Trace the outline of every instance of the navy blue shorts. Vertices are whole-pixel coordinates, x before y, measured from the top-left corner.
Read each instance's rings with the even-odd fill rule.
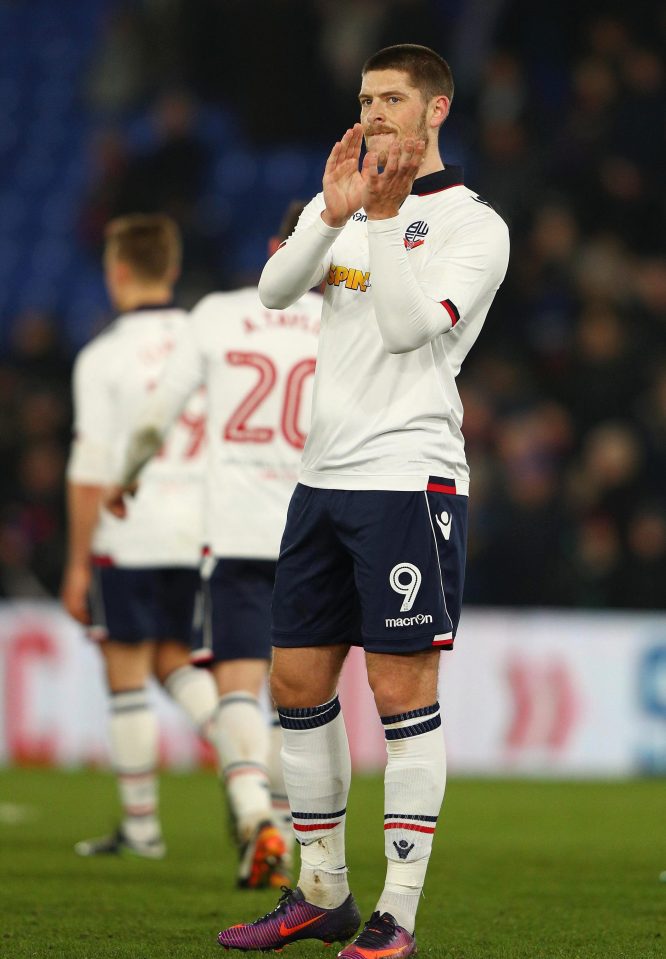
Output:
[[[276,566],[275,561],[216,558],[210,575],[202,576],[202,598],[201,621],[197,630],[198,636],[192,658],[195,663],[220,662],[238,659],[271,659],[270,613]]]
[[[278,563],[273,601],[272,632],[274,647],[296,647],[345,643],[361,645],[369,652],[406,653],[434,647],[451,650],[459,621],[463,592],[467,530],[467,496],[433,490],[432,486],[455,490],[453,481],[432,477],[428,490],[417,492],[389,491],[357,491],[317,489],[299,484],[292,497]]]
[[[119,567],[108,565],[94,565],[89,597],[92,625],[91,634],[98,638],[104,638],[128,644],[137,644],[145,640],[177,640],[189,646],[191,641],[195,600],[199,586],[199,572],[197,568],[182,567],[140,568]]]

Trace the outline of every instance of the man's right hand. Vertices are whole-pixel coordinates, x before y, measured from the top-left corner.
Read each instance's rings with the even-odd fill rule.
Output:
[[[87,598],[91,577],[91,572],[89,564],[75,564],[66,567],[61,588],[60,597],[62,604],[69,615],[83,625],[90,625],[90,617],[88,607]]]
[[[103,497],[103,507],[118,518],[123,519],[127,516],[127,507],[125,500],[125,496],[134,496],[138,488],[138,483],[134,483],[126,485],[113,485],[106,488]]]
[[[323,193],[326,207],[322,214],[323,221],[328,225],[334,227],[342,227],[355,212],[360,209],[364,183],[359,167],[360,153],[364,130],[359,122],[345,133],[341,140],[335,144],[328,158],[323,178]]]

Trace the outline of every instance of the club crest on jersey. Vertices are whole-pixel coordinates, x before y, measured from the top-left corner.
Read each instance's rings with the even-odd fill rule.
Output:
[[[346,289],[354,290],[365,293],[370,285],[370,272],[364,272],[355,268],[336,265],[331,265],[327,279],[327,284],[336,287],[344,285]]]
[[[424,221],[420,220],[412,223],[408,226],[405,232],[404,241],[405,248],[409,251],[423,245],[425,236],[429,233],[429,225]]]

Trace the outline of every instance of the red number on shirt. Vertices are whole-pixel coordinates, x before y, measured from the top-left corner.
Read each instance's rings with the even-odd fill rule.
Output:
[[[227,423],[224,432],[224,439],[228,441],[266,443],[273,439],[274,431],[271,427],[249,427],[247,421],[271,392],[276,380],[277,372],[275,366],[269,357],[257,353],[239,352],[232,351],[226,354],[227,361],[234,366],[248,366],[256,369],[259,373],[259,378],[254,386],[234,412]]]
[[[255,413],[274,388],[277,377],[277,371],[274,363],[269,357],[258,353],[236,352],[229,352],[226,356],[227,361],[233,366],[248,366],[258,371],[259,379],[231,415],[224,429],[224,439],[228,441],[266,443],[272,440],[276,431],[272,427],[264,426],[249,427],[247,420]],[[314,373],[316,360],[310,358],[300,361],[291,369],[287,377],[280,424],[281,430],[287,442],[299,450],[304,447],[306,437],[299,427],[299,418],[305,380]]]
[[[315,361],[312,357],[301,361],[292,368],[287,377],[281,424],[283,434],[288,442],[297,449],[303,449],[307,437],[299,428],[299,417],[302,400],[304,384],[307,377],[314,374],[315,368]]]
[[[204,410],[197,412],[195,404],[194,412],[191,408],[182,412],[175,421],[155,458],[163,460],[167,457],[177,461],[194,459],[199,455],[206,440],[206,414]],[[200,387],[195,394],[199,401],[198,405],[201,406],[201,397],[205,397],[206,392],[204,387]],[[146,386],[149,391],[155,388],[157,382],[151,382]]]
[[[183,453],[183,459],[191,459],[197,456],[205,439],[206,431],[206,416],[183,412],[177,421],[188,430],[188,440],[186,448]]]

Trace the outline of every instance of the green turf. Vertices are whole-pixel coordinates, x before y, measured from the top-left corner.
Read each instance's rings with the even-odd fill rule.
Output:
[[[666,956],[666,885],[657,881],[666,864],[666,783],[657,781],[622,783],[538,783],[453,780],[449,786],[417,924],[420,956],[447,959],[646,959]],[[166,775],[162,777],[162,811],[169,854],[162,863],[133,860],[81,860],[71,851],[75,840],[98,834],[114,822],[115,786],[108,774],[12,770],[0,774],[0,956],[13,959],[52,957],[56,959],[199,959],[225,955],[215,943],[215,934],[224,924],[255,918],[275,905],[275,893],[239,892],[233,886],[234,853],[226,838],[217,786],[212,774]],[[352,886],[364,915],[371,913],[383,879],[382,788],[379,778],[356,778],[352,789],[348,830],[348,859]],[[312,942],[288,947],[289,959],[334,958],[336,951]],[[16,806],[19,821],[8,823]]]

